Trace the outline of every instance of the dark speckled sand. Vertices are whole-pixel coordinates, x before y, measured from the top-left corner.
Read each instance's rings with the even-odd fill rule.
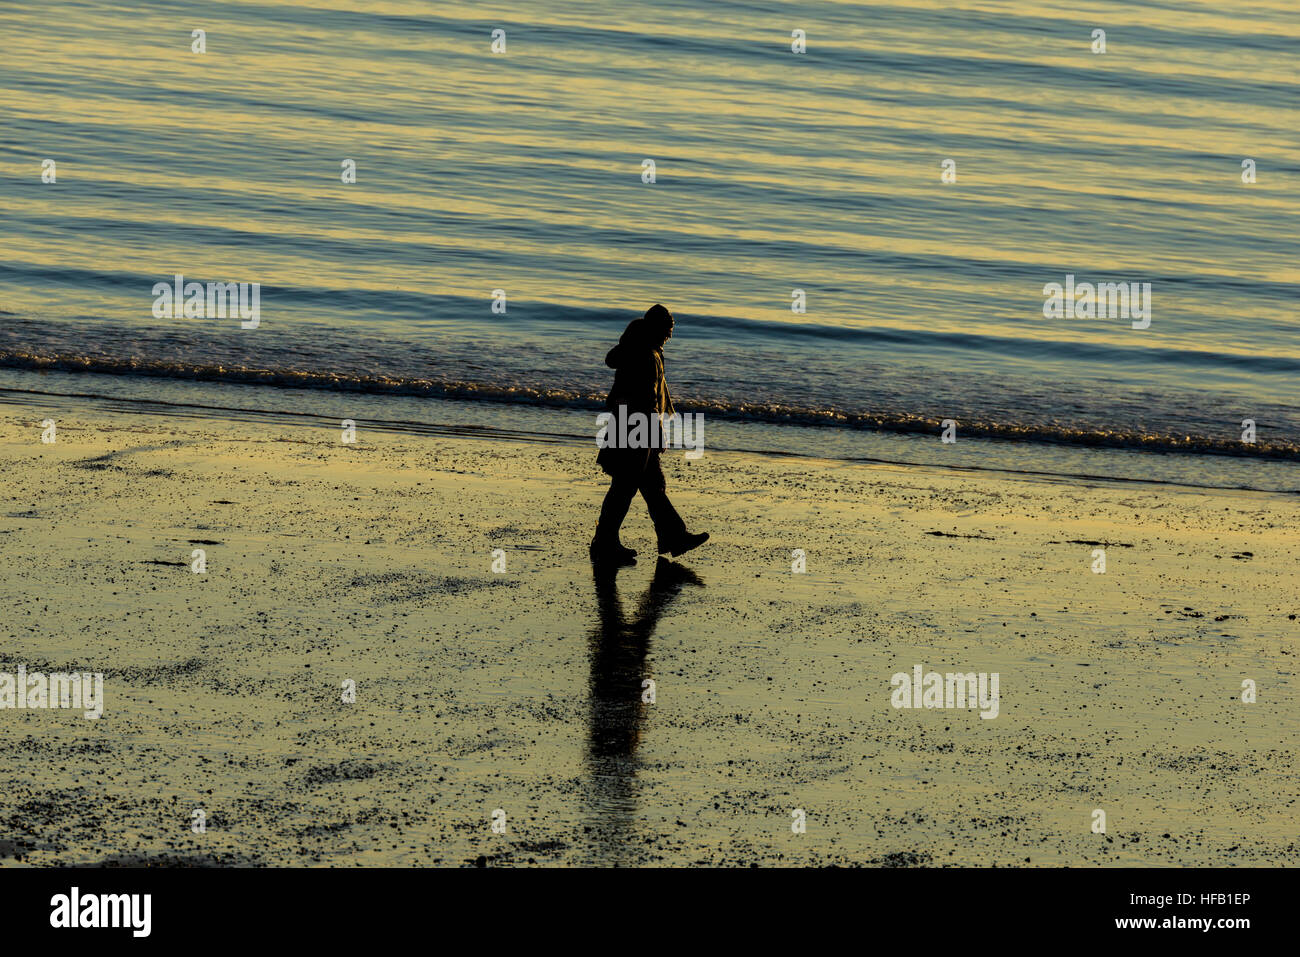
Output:
[[[597,583],[585,551],[603,485],[587,449],[361,432],[357,445],[340,445],[337,432],[87,412],[60,418],[57,445],[41,445],[37,419],[10,415],[0,427],[3,648],[0,669],[104,671],[106,708],[98,722],[68,711],[0,711],[0,859],[4,864],[633,865],[1296,865],[1296,675],[1300,503],[1285,495],[1195,492],[1171,487],[1044,481],[722,454],[667,464],[678,504],[714,540],[653,580],[652,560]],[[890,676],[914,665],[1000,674],[1000,715],[890,707]],[[638,501],[624,540],[647,553],[654,538]],[[1108,542],[1106,574],[1091,573],[1093,542]],[[206,548],[208,573],[189,571],[191,549]],[[807,574],[791,574],[791,550],[806,550]],[[1243,678],[1258,682],[1258,703],[1240,701]],[[791,833],[792,809],[807,811],[807,833]],[[1107,834],[1091,833],[1093,809],[1107,812]],[[655,703],[640,702],[642,679],[655,680]],[[206,833],[191,832],[193,809],[206,811]],[[493,573],[493,549],[505,550],[506,573]],[[346,679],[356,681],[356,703],[340,701]],[[505,834],[492,832],[493,810],[505,811]]]

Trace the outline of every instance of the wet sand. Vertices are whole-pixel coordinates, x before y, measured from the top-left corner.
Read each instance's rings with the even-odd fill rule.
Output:
[[[0,424],[3,671],[103,671],[106,701],[99,721],[68,710],[0,710],[0,864],[627,865],[1296,865],[1296,674],[1300,502],[1293,496],[718,454],[665,462],[675,503],[713,541],[676,562],[657,565],[645,507],[635,501],[623,540],[644,557],[615,576],[594,574],[585,551],[604,486],[592,451],[545,444],[384,434],[360,428],[356,445],[341,444],[338,430],[86,411],[60,415],[56,444],[40,443],[40,415],[8,410]],[[898,709],[891,705],[891,675],[924,670],[999,673],[999,715],[990,721],[971,709]],[[1258,702],[1242,703],[1242,679],[1258,682]],[[194,548],[206,550],[207,573],[190,571]],[[792,573],[792,550],[805,550],[807,573]],[[806,811],[806,832],[792,833],[793,809]],[[1106,573],[1092,572],[1096,547],[1106,549]],[[1092,832],[1095,809],[1106,811],[1106,834]],[[206,812],[206,832],[190,830],[197,808]],[[346,680],[355,681],[356,702],[341,701]],[[641,701],[645,679],[654,680],[654,703]]]

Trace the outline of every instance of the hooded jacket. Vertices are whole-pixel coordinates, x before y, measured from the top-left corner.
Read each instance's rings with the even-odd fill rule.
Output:
[[[655,338],[660,327],[639,318],[628,325],[618,344],[609,351],[605,359],[606,365],[615,370],[615,377],[606,401],[606,410],[616,414],[623,406],[629,413],[638,412],[648,416],[670,416],[675,412],[666,382],[662,350]],[[608,473],[613,466],[623,466],[619,459],[626,459],[630,468],[644,463],[646,450],[640,450],[640,455],[615,455],[611,453],[638,451],[607,448],[598,453],[598,461]]]
[[[605,364],[615,370],[615,378],[606,402],[607,411],[617,411],[621,404],[629,410],[647,414],[672,415],[674,410],[666,382],[662,349],[654,339],[657,330],[643,318],[629,324],[618,344],[607,353]]]

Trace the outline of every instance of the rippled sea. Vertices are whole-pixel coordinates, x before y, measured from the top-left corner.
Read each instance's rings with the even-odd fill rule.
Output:
[[[530,421],[528,406],[590,409],[610,382],[602,357],[629,319],[661,301],[678,317],[667,370],[680,406],[712,413],[741,447],[744,424],[767,430],[749,445],[849,456],[878,453],[882,435],[936,441],[942,419],[957,421],[958,435],[1016,458],[1059,455],[1059,448],[1123,448],[1182,458],[1178,477],[1211,482],[1222,468],[1248,477],[1300,460],[1300,417],[1293,397],[1300,372],[1299,17],[1294,3],[732,3],[265,3],[203,2],[0,4],[0,387],[183,400],[189,383],[231,384],[243,406],[334,411],[341,395],[365,395],[368,411],[433,421],[487,399],[495,422]],[[189,281],[260,283],[260,324],[253,330],[230,318],[155,319],[153,286],[180,273]],[[1045,284],[1081,282],[1150,283],[1150,327],[1138,330],[1127,317],[1045,317]],[[1257,442],[1242,443],[1244,419],[1256,422]],[[793,31],[806,35],[806,53],[791,52]]]

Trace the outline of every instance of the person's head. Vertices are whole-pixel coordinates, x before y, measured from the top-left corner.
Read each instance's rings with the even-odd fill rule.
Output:
[[[643,320],[647,325],[651,340],[656,347],[661,347],[672,335],[675,324],[672,314],[661,304],[656,303],[645,312]]]

